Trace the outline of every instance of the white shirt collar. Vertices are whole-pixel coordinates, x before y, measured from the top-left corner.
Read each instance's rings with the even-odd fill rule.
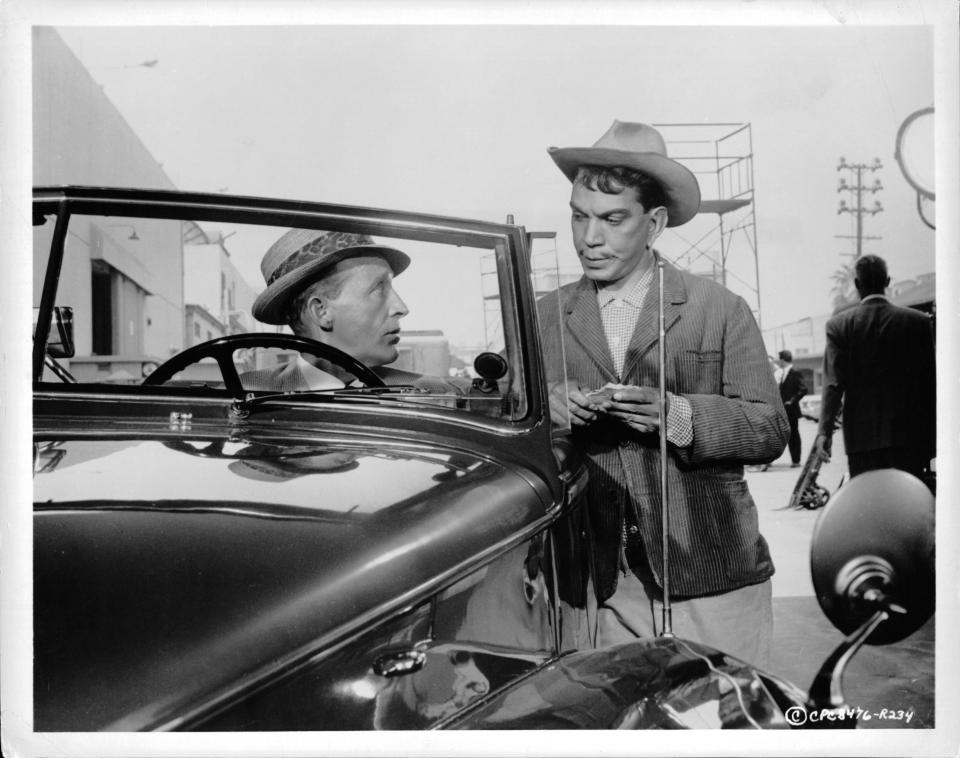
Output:
[[[620,299],[624,302],[636,308],[642,307],[645,296],[650,287],[653,276],[653,267],[651,266],[644,272],[629,292],[620,298],[616,295],[605,289],[603,289],[595,285],[597,291],[598,303],[601,309],[616,299]]]
[[[888,297],[883,294],[873,294],[865,297],[861,299],[861,302],[865,302],[869,300],[880,299],[885,301],[890,302]]]

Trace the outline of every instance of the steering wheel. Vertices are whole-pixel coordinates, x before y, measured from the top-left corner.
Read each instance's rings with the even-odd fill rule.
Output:
[[[307,338],[295,335],[263,333],[247,333],[220,337],[191,347],[167,360],[151,373],[141,384],[148,386],[162,385],[188,366],[210,356],[216,360],[227,389],[238,396],[244,392],[233,358],[234,352],[241,349],[259,347],[268,347],[294,350],[311,354],[324,359],[344,369],[368,386],[375,387],[385,387],[384,381],[368,367],[348,354],[332,346]]]

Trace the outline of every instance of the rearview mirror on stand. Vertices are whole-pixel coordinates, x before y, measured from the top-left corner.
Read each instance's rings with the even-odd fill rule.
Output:
[[[817,708],[843,710],[842,675],[847,663],[864,643],[878,645],[894,643],[917,631],[933,615],[935,599],[935,562],[934,496],[922,481],[904,471],[885,469],[864,473],[850,480],[827,504],[813,531],[811,549],[811,572],[817,599],[828,619],[847,637],[820,669],[810,689],[810,699]]]

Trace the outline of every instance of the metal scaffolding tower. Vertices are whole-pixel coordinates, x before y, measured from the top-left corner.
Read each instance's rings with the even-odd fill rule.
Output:
[[[696,176],[701,188],[702,200],[699,215],[678,229],[667,229],[658,241],[657,248],[666,257],[680,267],[718,282],[745,298],[760,323],[759,261],[757,244],[752,133],[750,123],[670,123],[653,125],[663,134],[669,156],[689,168]]]

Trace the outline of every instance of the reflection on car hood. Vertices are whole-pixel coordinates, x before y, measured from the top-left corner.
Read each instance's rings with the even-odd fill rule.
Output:
[[[138,729],[176,721],[177,714],[280,668],[293,657],[314,651],[417,598],[429,582],[449,577],[467,561],[544,516],[545,505],[524,477],[498,464],[468,453],[355,444],[290,447],[214,442],[105,441],[75,440],[43,443],[35,465],[35,677],[45,685],[36,692],[37,731],[101,728]]]
[[[160,502],[240,506],[263,506],[262,513],[281,506],[329,516],[345,513],[375,513],[447,480],[454,480],[483,465],[474,455],[399,450],[339,444],[293,445],[246,444],[217,441],[74,441],[48,445],[41,452],[35,484],[35,501],[40,505],[85,504]]]
[[[625,643],[604,649],[576,652],[554,661],[520,683],[500,693],[452,724],[455,728],[514,729],[729,729],[790,728],[783,712],[793,706],[806,707],[806,695],[793,686],[707,646],[677,638],[658,637]]]

